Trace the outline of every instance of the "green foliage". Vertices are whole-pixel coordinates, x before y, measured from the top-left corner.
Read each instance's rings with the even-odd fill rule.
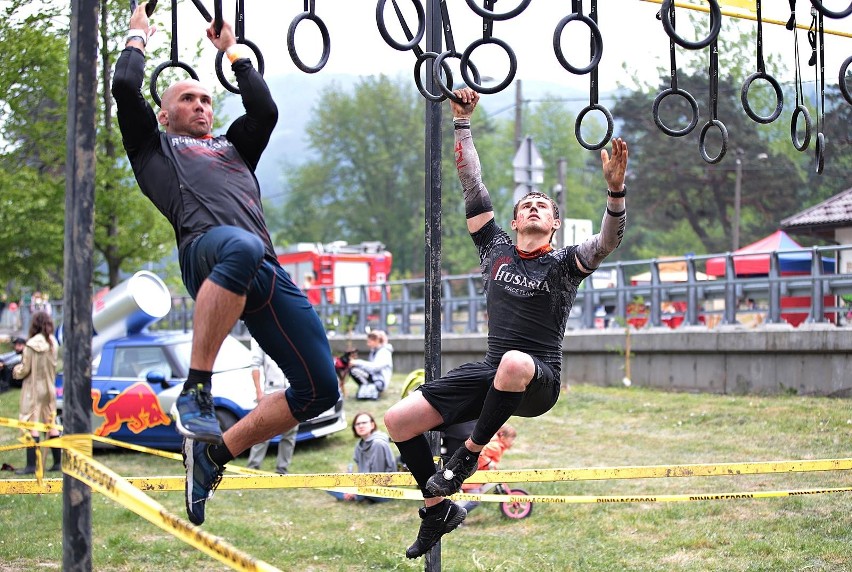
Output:
[[[0,214],[0,234],[4,247],[0,252],[0,284],[46,290],[54,297],[62,296],[65,207],[66,115],[68,84],[68,7],[54,2],[27,2],[16,0],[6,4],[0,27],[0,51],[7,55],[0,61],[0,108],[5,109],[0,124],[0,138],[5,144],[0,151],[0,194],[3,208]],[[99,78],[98,141],[96,152],[95,263],[105,262],[108,275],[94,279],[96,283],[117,284],[121,272],[133,272],[146,262],[160,259],[170,252],[173,235],[168,224],[139,192],[129,170],[120,139],[109,93],[111,73],[118,51],[124,47],[123,35],[126,31],[128,6],[125,1],[111,0],[104,4],[101,33],[101,73]]]
[[[423,258],[423,239],[424,201],[423,157],[421,104],[409,86],[384,76],[363,78],[350,95],[333,85],[320,93],[314,115],[307,127],[309,146],[318,152],[318,158],[288,172],[286,183],[288,198],[281,210],[269,209],[270,226],[280,229],[276,236],[276,244],[304,241],[313,242],[345,240],[351,243],[374,240],[383,242],[394,255],[394,266],[401,271],[422,268]]]
[[[753,37],[732,38],[724,29],[720,43],[720,74],[717,117],[726,125],[729,136],[727,155],[715,166],[704,162],[699,155],[699,134],[710,115],[706,51],[680,56],[678,84],[695,97],[701,113],[698,125],[692,133],[679,139],[669,138],[656,127],[650,114],[654,97],[670,83],[666,74],[659,85],[640,87],[620,96],[615,108],[630,146],[631,162],[630,241],[625,241],[623,257],[637,258],[670,254],[717,252],[728,250],[734,222],[734,192],[738,151],[742,161],[742,210],[740,226],[740,245],[747,244],[777,229],[781,219],[825,198],[828,191],[809,184],[806,174],[808,155],[796,153],[789,141],[789,115],[784,115],[771,125],[760,125],[747,118],[740,100],[742,82],[756,68]],[[749,103],[759,114],[766,115],[774,108],[774,95],[764,82],[755,82],[749,94]],[[661,115],[667,126],[676,127],[686,125],[686,106],[677,108],[678,98],[672,96],[661,107]],[[717,155],[721,145],[717,128],[710,128],[706,148],[710,156]],[[795,94],[789,88],[785,96],[785,109],[791,109]],[[777,74],[770,60],[768,72]],[[833,193],[843,189],[831,184]]]

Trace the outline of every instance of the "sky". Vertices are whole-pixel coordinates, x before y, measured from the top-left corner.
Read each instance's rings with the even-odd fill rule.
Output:
[[[621,66],[625,63],[644,80],[655,81],[659,65],[667,68],[669,40],[655,16],[661,5],[649,0],[600,0],[598,19],[604,46],[598,73],[599,89],[605,92],[613,89],[626,78]],[[330,38],[330,58],[320,73],[412,75],[415,58],[414,53],[397,51],[384,42],[376,26],[376,0],[315,0],[315,13],[327,26]],[[533,0],[525,11],[511,20],[494,22],[493,36],[506,41],[516,53],[518,62],[516,79],[548,81],[588,90],[589,76],[572,75],[559,64],[553,50],[553,33],[560,20],[570,13],[571,2],[567,0]],[[245,2],[245,37],[259,46],[264,55],[267,75],[301,73],[289,56],[286,39],[290,23],[304,8],[303,3],[295,1],[265,0],[261,2]],[[456,47],[460,52],[482,35],[482,19],[475,15],[464,0],[446,0]],[[564,52],[571,65],[584,66],[589,62],[589,35],[586,27],[577,21],[566,25],[562,38]],[[764,23],[764,51],[780,54],[790,69],[788,75],[775,78],[783,83],[792,81],[793,42],[791,33],[782,26]],[[509,70],[505,52],[494,45],[477,48],[471,57],[483,75],[502,82]],[[321,35],[313,21],[303,20],[296,28],[295,43],[299,56],[306,64],[315,65],[321,54]],[[826,34],[826,81],[836,84],[841,63],[852,54],[852,38]],[[206,24],[192,3],[184,1],[178,9],[182,45],[189,47],[202,35]],[[763,2],[763,18],[787,21],[790,5],[785,1]],[[799,30],[799,39],[805,80],[813,79],[813,70],[805,65],[810,54],[806,30]],[[688,39],[697,39],[700,35],[688,26],[687,14],[701,14],[691,10],[677,9],[679,28]],[[392,3],[388,0],[385,10],[388,28],[395,39],[403,41]],[[825,19],[825,28],[852,34],[852,16],[841,20]],[[397,0],[412,29],[416,24],[412,0]],[[799,0],[796,16],[801,24],[810,24],[809,1]],[[829,9],[840,10],[848,6],[848,0],[822,0]],[[501,0],[495,4],[499,11],[506,11],[519,4],[519,0]],[[169,11],[158,7],[158,16],[170,32]],[[225,2],[225,19],[234,20],[234,8],[230,2]],[[755,29],[756,22],[738,19],[741,30]],[[205,41],[205,58],[212,58],[216,51]],[[161,34],[154,40],[168,43],[168,34]],[[592,2],[583,0],[584,11],[587,15]],[[452,65],[454,75],[458,76],[458,59]],[[212,1],[200,0],[212,12]],[[202,62],[200,73],[213,67]],[[685,57],[683,48],[678,49],[680,59]],[[708,5],[704,0],[694,0],[700,5]]]

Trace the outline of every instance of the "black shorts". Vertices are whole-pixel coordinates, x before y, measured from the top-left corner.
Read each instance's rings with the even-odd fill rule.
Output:
[[[497,368],[485,362],[471,362],[449,371],[442,377],[422,385],[417,390],[421,391],[427,402],[439,412],[444,422],[434,429],[441,431],[454,424],[476,419],[480,416],[486,394],[493,384]],[[526,390],[521,404],[513,415],[525,417],[536,417],[550,410],[558,400],[560,389],[559,380],[551,367],[532,355],[537,372]]]

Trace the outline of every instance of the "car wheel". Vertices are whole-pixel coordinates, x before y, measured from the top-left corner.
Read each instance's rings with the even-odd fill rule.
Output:
[[[229,429],[236,424],[237,420],[236,416],[232,413],[226,410],[222,409],[216,409],[215,413],[221,429],[223,433]]]

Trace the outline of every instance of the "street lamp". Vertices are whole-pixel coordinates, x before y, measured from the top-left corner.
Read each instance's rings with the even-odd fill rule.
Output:
[[[732,251],[739,250],[740,234],[741,208],[741,195],[742,175],[743,157],[745,153],[742,148],[737,148],[735,153],[736,157],[734,209],[734,213],[732,229]],[[755,156],[755,159],[760,160],[768,159],[768,154],[762,152]]]

